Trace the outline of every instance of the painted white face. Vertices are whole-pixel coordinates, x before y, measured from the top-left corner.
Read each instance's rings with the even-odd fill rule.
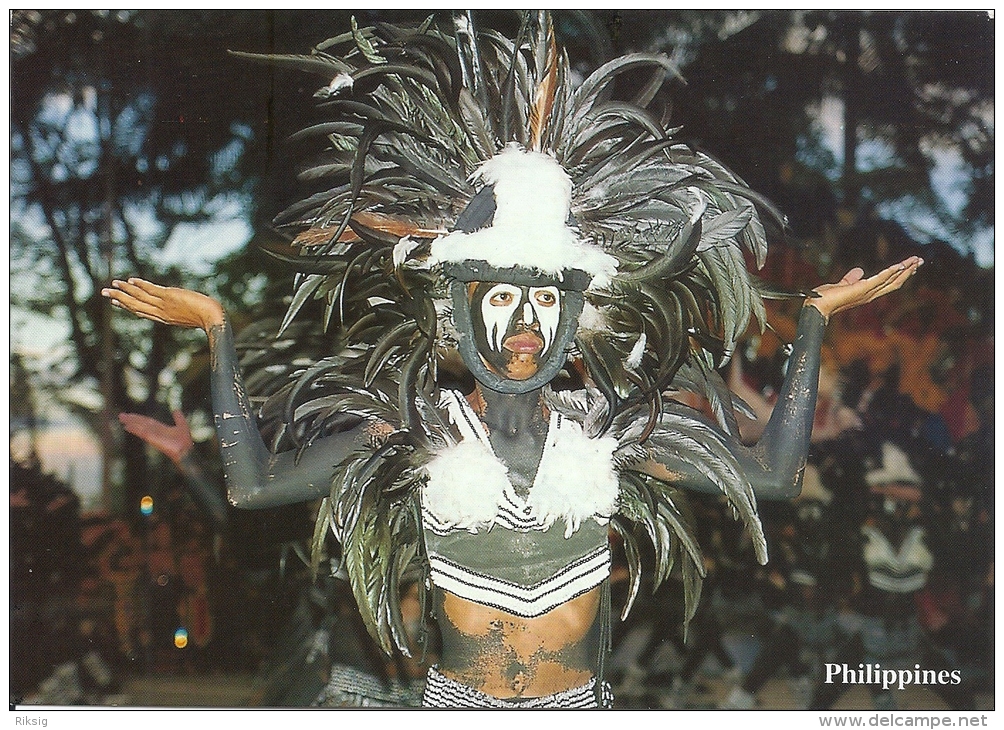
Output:
[[[482,297],[480,309],[485,329],[485,341],[497,352],[501,352],[506,339],[520,323],[526,329],[532,329],[536,320],[538,333],[543,341],[542,352],[546,352],[554,339],[560,317],[559,292],[556,286],[534,287],[519,287],[511,284],[497,283]]]
[[[451,291],[458,330],[461,335],[458,345],[462,358],[473,376],[483,385],[502,393],[524,393],[541,387],[557,377],[566,362],[566,349],[573,339],[578,317],[583,307],[583,295],[576,289],[565,289],[552,279],[541,276],[540,280],[521,283],[490,281],[452,281]]]
[[[481,300],[481,314],[485,329],[485,338],[494,351],[501,351],[503,341],[509,329],[509,324],[522,301],[522,292],[520,288],[510,284],[498,283],[493,286]]]

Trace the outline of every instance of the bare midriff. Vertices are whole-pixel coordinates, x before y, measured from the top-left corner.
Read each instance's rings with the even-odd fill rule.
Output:
[[[525,618],[491,607],[475,603],[444,591],[439,601],[440,620],[443,642],[439,671],[446,676],[491,696],[507,699],[541,697],[584,685],[594,676],[598,645],[597,620],[602,590],[597,587],[537,617]]]

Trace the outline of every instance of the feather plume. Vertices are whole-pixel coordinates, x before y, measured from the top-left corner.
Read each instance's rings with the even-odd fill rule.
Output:
[[[539,43],[536,52],[536,59],[538,82],[530,115],[530,136],[529,149],[539,152],[543,150],[543,141],[555,102],[555,98],[558,88],[558,53],[550,14],[542,13],[538,24],[543,25],[543,49]]]

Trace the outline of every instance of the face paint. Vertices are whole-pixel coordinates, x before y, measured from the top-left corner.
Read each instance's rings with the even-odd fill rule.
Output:
[[[471,289],[471,311],[474,321],[474,334],[479,354],[489,368],[500,375],[517,380],[524,380],[538,371],[555,339],[561,312],[561,301],[559,290],[554,286],[531,287],[502,283],[479,283]]]
[[[539,325],[540,333],[544,341],[544,352],[548,351],[554,339],[558,326],[561,310],[559,291],[554,285],[544,287],[530,287],[529,292],[530,303]]]
[[[522,301],[522,292],[520,288],[513,285],[500,283],[491,287],[481,300],[481,316],[484,329],[484,338],[492,347],[494,351],[501,352],[504,338],[509,330],[511,322],[515,313]]]

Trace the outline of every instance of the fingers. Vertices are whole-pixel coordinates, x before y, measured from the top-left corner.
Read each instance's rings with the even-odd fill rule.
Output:
[[[132,277],[126,281],[115,280],[111,284],[139,300],[151,303],[159,302],[163,300],[164,287],[159,286],[147,281],[134,277]]]
[[[119,413],[119,419],[121,424],[126,431],[136,436],[144,439],[150,434],[152,425],[157,423],[154,420],[142,415],[129,413]]]
[[[859,267],[855,267],[849,271],[842,278],[838,284],[847,285],[855,283],[861,280],[864,275],[863,269]]]
[[[818,297],[807,300],[805,304],[817,308],[828,321],[830,315],[871,302],[902,287],[910,277],[914,275],[923,262],[920,257],[912,256],[882,270],[871,277],[863,278],[863,271],[858,266],[852,269],[837,283],[824,285],[816,289]]]
[[[916,269],[912,270],[906,270],[898,272],[880,285],[876,291],[881,295],[894,291],[900,288],[912,276]]]
[[[175,425],[182,428],[188,430],[188,426],[186,418],[181,410],[174,410],[172,413]]]
[[[163,324],[172,324],[164,315],[165,300],[162,295],[166,288],[138,278],[133,277],[125,281],[114,279],[108,288],[102,289],[101,294],[110,300],[111,305],[128,311],[138,316]]]
[[[844,306],[838,307],[837,311],[873,301],[899,289],[912,277],[923,262],[919,257],[914,256],[888,267],[871,277],[857,282],[859,289],[859,298],[855,301],[849,300]]]
[[[870,277],[864,278],[864,271],[859,267],[852,268],[841,280],[839,284],[851,284],[861,282],[867,282],[873,285],[877,286],[891,279],[905,275],[907,279],[924,261],[918,256],[912,256],[902,261],[889,266]]]
[[[881,271],[872,278],[884,280],[898,278],[909,278],[923,262],[921,258],[914,256],[892,265]]]
[[[916,257],[892,265],[866,279],[860,279],[857,283],[864,285],[868,288],[876,289],[885,287],[895,283],[901,284],[916,272],[922,260]]]
[[[127,281],[115,280],[106,288],[101,291],[102,296],[108,298],[113,306],[125,309],[139,316],[162,324],[192,328],[200,327],[208,332],[210,327],[225,324],[225,314],[221,305],[212,298],[186,289],[161,286],[132,276]]]
[[[131,287],[142,291],[148,296],[156,298],[162,298],[168,287],[161,286],[137,277],[131,277],[125,282],[120,282],[126,287]]]
[[[110,300],[111,305],[118,308],[124,309],[138,316],[163,324],[169,324],[162,316],[160,309],[155,305],[135,299],[129,295],[115,289],[105,289],[100,293]]]
[[[146,305],[146,309],[149,310],[149,305],[154,303],[151,296],[138,286],[119,280],[112,280],[110,286],[101,290],[101,295],[111,300],[112,305],[128,309],[134,311],[142,305]]]
[[[102,295],[112,300],[113,306],[120,306],[140,314],[152,314],[157,312],[163,304],[163,299],[156,290],[163,288],[132,277],[129,281],[113,280],[110,287],[102,290]]]
[[[102,290],[103,295],[110,296],[120,292],[133,299],[150,304],[156,304],[163,300],[161,293],[163,288],[137,278],[131,278],[127,281],[113,280],[109,288]]]
[[[875,279],[873,293],[875,298],[899,289],[914,274],[924,261],[918,257],[911,258],[889,267],[872,278]]]

